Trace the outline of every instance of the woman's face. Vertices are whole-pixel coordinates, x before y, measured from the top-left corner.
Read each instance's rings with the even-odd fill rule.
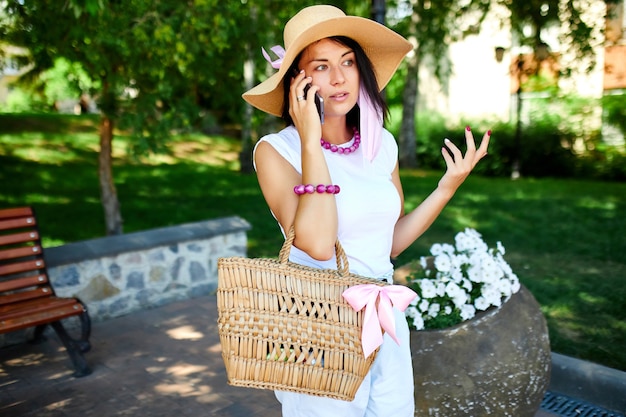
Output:
[[[318,93],[324,100],[325,117],[344,117],[357,103],[360,81],[359,71],[356,62],[355,54],[353,50],[331,39],[323,39],[308,46],[302,53],[298,68],[304,70],[306,75],[312,77],[311,84],[320,87]]]

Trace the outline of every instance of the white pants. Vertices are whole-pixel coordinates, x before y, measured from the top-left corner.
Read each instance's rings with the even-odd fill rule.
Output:
[[[414,382],[410,347],[409,330],[404,313],[394,308],[396,324],[396,334],[401,342],[400,346],[390,337],[385,333],[383,343],[373,364],[357,392],[354,400],[350,402],[335,399],[281,391],[275,391],[275,395],[282,405],[282,411],[283,417],[329,417],[333,416],[344,417],[414,417]]]

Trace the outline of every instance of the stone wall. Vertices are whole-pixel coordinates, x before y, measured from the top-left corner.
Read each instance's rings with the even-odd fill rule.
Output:
[[[208,294],[217,288],[217,261],[219,257],[236,256],[246,256],[247,237],[246,232],[250,227],[249,223],[238,217],[229,217],[115,236],[106,237],[45,249],[45,256],[49,274],[53,287],[59,296],[78,297],[87,305],[93,321],[102,320],[161,305],[177,300]]]

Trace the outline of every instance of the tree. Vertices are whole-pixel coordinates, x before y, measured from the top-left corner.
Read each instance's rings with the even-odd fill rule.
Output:
[[[11,43],[29,48],[34,66],[27,77],[33,79],[51,66],[56,58],[63,57],[85,69],[98,89],[89,92],[95,96],[101,113],[100,130],[99,179],[107,234],[122,234],[123,223],[112,170],[112,146],[115,126],[130,131],[133,138],[133,149],[136,155],[167,150],[167,139],[174,133],[193,128],[214,128],[213,121],[242,123],[241,172],[251,171],[251,156],[253,113],[249,108],[244,116],[244,103],[242,99],[244,61],[250,70],[248,83],[266,75],[267,64],[255,65],[261,61],[260,47],[281,43],[284,22],[303,6],[288,0],[251,0],[239,2],[226,2],[218,0],[163,0],[156,2],[149,0],[68,0],[62,3],[52,0],[33,2],[7,0],[6,5],[6,18],[0,22],[0,33]],[[264,120],[272,119],[264,115]]]
[[[227,82],[232,66],[215,64],[222,61],[224,51],[236,58],[236,51],[231,49],[231,38],[237,39],[238,23],[236,18],[242,3],[214,0],[182,2],[175,0],[155,2],[148,0],[70,0],[62,3],[52,0],[30,2],[6,1],[6,18],[0,24],[0,32],[11,44],[25,47],[30,51],[33,68],[28,76],[33,78],[52,66],[57,56],[82,65],[99,89],[90,92],[97,97],[101,114],[100,125],[99,181],[107,234],[118,234],[123,232],[123,223],[112,171],[112,143],[116,126],[130,130],[134,139],[133,146],[136,153],[162,150],[171,133],[199,125],[206,116],[205,106],[234,101],[231,95],[212,94],[210,86]],[[236,85],[241,85],[239,76],[234,76]],[[221,93],[228,88],[220,88]]]
[[[13,45],[27,47],[34,69],[26,76],[34,78],[61,57],[82,67],[90,77],[101,114],[99,168],[100,187],[107,234],[123,233],[123,222],[112,170],[112,146],[115,126],[132,132],[134,151],[138,154],[167,150],[167,139],[174,133],[210,126],[213,120],[236,122],[243,124],[242,135],[241,170],[251,172],[251,148],[255,138],[254,130],[273,118],[253,112],[241,99],[241,92],[272,71],[259,52],[281,42],[284,23],[303,6],[288,0],[250,0],[238,2],[226,2],[218,0],[126,0],[79,0],[26,2],[21,0],[4,0],[5,10],[0,20],[0,37]],[[510,8],[513,28],[522,27],[528,21],[540,29],[556,18],[554,12],[536,14],[519,0],[441,0],[436,2],[425,0],[388,1],[395,29],[415,41],[415,53],[408,61],[406,87],[404,91],[404,118],[399,139],[401,166],[410,167],[416,163],[414,122],[419,62],[431,57],[437,74],[444,76],[445,46],[455,39],[476,30],[489,7],[500,3]],[[580,2],[551,0],[539,3],[533,0],[534,7],[559,5],[559,19],[568,18],[575,43],[583,54],[589,52],[585,42],[590,36],[589,26],[581,18],[580,10],[589,0]],[[372,16],[371,4],[356,1],[333,2],[349,14]],[[464,26],[459,26],[461,16],[468,17]]]
[[[490,4],[489,0],[469,0],[465,2],[461,2],[454,0],[440,0],[435,3],[428,0],[401,0],[394,5],[399,19],[394,27],[414,44],[414,49],[407,59],[405,86],[403,93],[403,115],[398,139],[399,145],[399,162],[401,167],[408,168],[413,168],[417,167],[415,119],[419,84],[419,67],[424,57],[429,57],[433,65],[435,74],[440,78],[447,75],[443,70],[447,59],[446,46],[469,33],[475,32],[480,23],[484,19]]]
[[[569,29],[567,42],[578,58],[593,63],[594,26],[604,22],[586,22],[583,18],[583,11],[599,1],[589,0],[580,1],[568,0],[468,0],[461,2],[450,0],[442,0],[435,2],[428,0],[400,0],[392,4],[398,19],[393,27],[415,43],[415,49],[407,61],[407,74],[403,102],[403,119],[399,137],[400,163],[403,167],[417,167],[415,148],[416,136],[414,122],[418,94],[419,64],[426,58],[432,59],[435,75],[442,77],[446,75],[441,64],[446,58],[446,46],[458,39],[478,31],[481,23],[490,9],[498,5],[506,7],[510,12],[510,21],[502,23],[510,25],[513,33],[522,45],[530,46],[536,49],[545,45],[542,39],[542,32],[552,25],[566,25]],[[622,0],[605,0],[605,4],[613,4]],[[566,66],[563,72],[565,76],[572,70]],[[526,35],[526,28],[530,28],[531,36]]]

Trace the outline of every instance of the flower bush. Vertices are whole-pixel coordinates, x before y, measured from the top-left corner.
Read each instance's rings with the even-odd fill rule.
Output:
[[[420,258],[420,264],[408,277],[408,284],[418,295],[405,311],[409,326],[417,330],[428,329],[439,329],[451,326],[472,318],[480,311],[499,306],[520,289],[519,279],[504,259],[505,249],[500,241],[495,248],[489,248],[477,231],[469,227],[455,236],[455,245],[434,243],[430,251],[432,256]]]

